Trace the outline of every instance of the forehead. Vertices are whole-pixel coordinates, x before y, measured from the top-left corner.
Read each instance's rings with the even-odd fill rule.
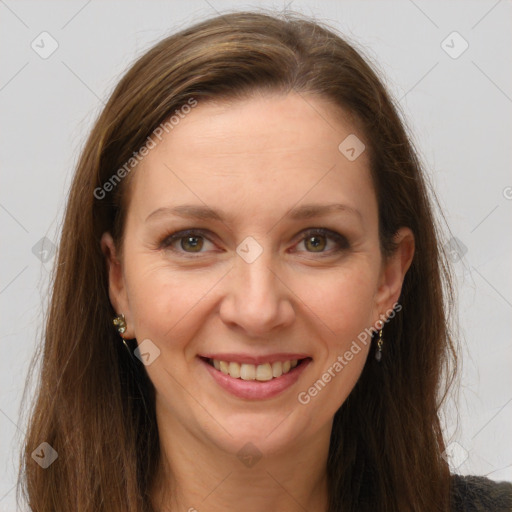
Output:
[[[180,119],[174,116],[176,124],[166,139],[165,144],[160,145],[162,152],[178,149],[181,157],[192,158],[202,156],[219,160],[226,159],[256,157],[269,160],[278,159],[283,153],[292,158],[299,154],[301,158],[307,156],[309,160],[318,158],[319,153],[325,153],[326,158],[346,136],[355,132],[355,126],[348,120],[349,116],[336,106],[324,99],[302,94],[292,93],[287,95],[263,95],[257,94],[244,100],[201,103]]]
[[[339,149],[340,144],[349,137],[365,138],[342,111],[324,99],[292,93],[288,95],[256,95],[248,99],[221,103],[208,102],[199,104],[187,113],[180,116],[179,121],[145,157],[135,172],[130,210],[135,209],[141,217],[146,216],[156,208],[186,202],[211,206],[221,205],[223,211],[232,210],[233,215],[264,215],[267,209],[272,213],[293,206],[299,202],[343,202],[352,206],[357,203],[371,215],[374,207],[373,189],[366,152],[351,162]]]

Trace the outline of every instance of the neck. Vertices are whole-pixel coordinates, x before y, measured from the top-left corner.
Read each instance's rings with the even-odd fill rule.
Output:
[[[151,492],[151,498],[155,512],[176,512],[180,511],[197,512],[223,512],[227,510],[242,510],[250,512],[267,512],[272,509],[287,512],[301,512],[308,510],[328,512],[327,462],[331,423],[316,432],[314,438],[301,440],[273,453],[262,453],[252,444],[247,445],[241,454],[230,453],[206,438],[200,438],[167,417],[161,424],[167,425],[165,430],[159,430],[161,453],[161,462]]]

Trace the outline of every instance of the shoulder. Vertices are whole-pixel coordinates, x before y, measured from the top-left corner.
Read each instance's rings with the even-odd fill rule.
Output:
[[[453,512],[512,512],[512,482],[496,482],[485,477],[479,476],[472,476],[452,475],[452,485],[451,489],[452,505]]]

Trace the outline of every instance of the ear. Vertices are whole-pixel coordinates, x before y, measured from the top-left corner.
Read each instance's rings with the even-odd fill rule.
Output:
[[[124,278],[123,268],[112,237],[109,232],[105,232],[102,236],[101,241],[101,248],[106,260],[109,285],[109,297],[112,305],[117,314],[124,314],[127,326],[126,332],[122,335],[124,339],[132,339],[135,337],[133,329],[133,322],[131,322],[131,316]]]
[[[409,228],[401,227],[394,236],[394,240],[397,245],[395,252],[385,260],[383,261],[376,298],[376,315],[382,315],[392,310],[400,295],[404,279],[413,259],[415,248],[415,242],[413,233]],[[379,319],[378,316],[375,321]]]

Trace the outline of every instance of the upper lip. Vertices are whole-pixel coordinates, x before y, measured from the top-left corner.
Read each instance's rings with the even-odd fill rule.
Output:
[[[256,365],[281,361],[281,362],[302,359],[312,357],[307,354],[301,353],[276,353],[258,356],[245,353],[204,353],[199,355],[200,357],[222,361],[231,362],[236,362],[240,364],[252,364]]]

